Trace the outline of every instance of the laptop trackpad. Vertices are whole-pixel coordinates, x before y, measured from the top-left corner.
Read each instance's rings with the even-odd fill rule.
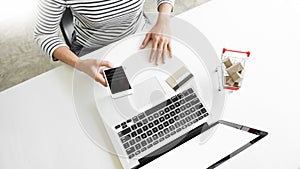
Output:
[[[146,109],[144,108],[149,108],[154,106],[160,101],[165,99],[166,94],[162,87],[161,87],[160,83],[156,77],[152,77],[140,83],[133,86],[134,91],[133,95],[129,96],[129,99],[131,104],[133,108],[139,111],[142,111]]]

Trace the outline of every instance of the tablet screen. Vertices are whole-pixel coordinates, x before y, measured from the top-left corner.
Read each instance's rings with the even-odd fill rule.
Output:
[[[199,135],[167,153],[144,166],[143,169],[154,169],[152,168],[161,169],[170,168],[170,166],[176,166],[176,168],[199,168],[203,169],[209,167],[213,164],[220,160],[231,153],[244,145],[258,136],[241,130],[240,130],[221,124],[217,125],[209,130],[215,130],[213,134],[207,142],[203,143],[200,135]],[[227,163],[230,163],[230,159],[219,166],[220,168]]]

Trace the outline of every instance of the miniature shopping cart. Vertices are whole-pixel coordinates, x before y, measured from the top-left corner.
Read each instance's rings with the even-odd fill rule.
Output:
[[[242,83],[244,76],[245,68],[245,64],[250,55],[250,51],[246,52],[234,50],[230,50],[225,48],[223,48],[222,55],[221,54],[222,64],[222,69],[223,75],[222,79],[223,88],[227,90],[235,91],[239,89],[242,85]]]

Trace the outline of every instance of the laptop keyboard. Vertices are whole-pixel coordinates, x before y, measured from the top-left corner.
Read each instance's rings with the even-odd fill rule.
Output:
[[[115,129],[122,130],[118,134],[123,145],[129,158],[130,159],[144,151],[159,143],[164,141],[184,129],[200,120],[209,115],[207,111],[192,88],[190,88],[151,108],[116,126],[115,125]]]

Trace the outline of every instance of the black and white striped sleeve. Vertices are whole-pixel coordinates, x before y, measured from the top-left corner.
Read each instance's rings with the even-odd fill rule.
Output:
[[[59,24],[63,13],[66,7],[66,2],[63,0],[39,0],[35,26],[34,31],[34,38],[37,43],[41,48],[41,49],[49,55],[52,60],[53,58],[54,60],[53,55],[54,50],[61,46],[67,46],[64,41],[60,38],[58,34]]]
[[[167,3],[171,4],[173,8],[172,7],[172,12],[173,12],[175,0],[157,0],[157,9],[159,9],[159,6],[163,3]]]

